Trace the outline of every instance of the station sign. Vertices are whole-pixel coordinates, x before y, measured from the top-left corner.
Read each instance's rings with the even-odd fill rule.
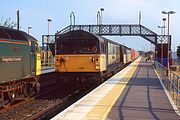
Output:
[[[0,58],[0,62],[10,63],[11,62],[21,62],[22,61],[22,57],[18,56],[4,56]]]

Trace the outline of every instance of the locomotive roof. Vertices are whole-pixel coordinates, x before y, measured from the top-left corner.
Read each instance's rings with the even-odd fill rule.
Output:
[[[64,34],[65,35],[60,36],[60,39],[68,38],[68,39],[72,37],[72,36],[75,37],[80,37],[78,36],[85,37],[93,37],[99,40],[100,41],[104,41],[105,40],[115,44],[123,46],[128,49],[131,49],[129,48],[128,47],[116,42],[109,39],[103,37],[99,35],[94,34],[81,30],[74,30],[76,31],[71,31]]]
[[[74,30],[76,31],[71,31],[66,33],[59,37],[61,39],[65,39],[63,38],[67,39],[66,38],[70,39],[71,38],[73,39],[77,37],[79,38],[80,37],[84,38],[82,37],[86,38],[84,37],[88,38],[86,37],[93,37],[97,39],[97,37],[95,35],[85,31],[81,30]]]
[[[83,37],[81,38],[86,37],[90,37],[100,40],[98,41],[102,41],[106,40],[113,43],[120,44],[118,43],[103,37],[99,35],[93,34],[86,31],[80,30],[74,30],[76,31],[71,31],[66,33],[58,38],[63,39],[65,38],[66,40],[66,38],[71,39],[69,38],[74,37],[72,39],[76,38],[76,37],[80,38],[78,37]]]
[[[22,31],[17,30],[13,29],[0,26],[0,38],[8,39],[9,40],[10,39],[11,40],[26,41],[37,41],[35,38]]]

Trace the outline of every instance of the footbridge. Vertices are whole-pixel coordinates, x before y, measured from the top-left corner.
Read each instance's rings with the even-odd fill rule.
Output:
[[[136,24],[127,25],[121,24],[112,24],[106,25],[102,24],[104,25],[70,25],[59,31],[54,35],[43,35],[43,40],[41,41],[44,41],[43,44],[46,43],[47,39],[49,39],[48,42],[53,43],[54,43],[55,39],[55,35],[57,37],[71,31],[80,30],[87,31],[87,32],[103,36],[139,36],[147,40],[151,43],[155,45],[161,42],[162,38],[166,44],[168,36],[166,35],[158,35],[154,32],[146,27],[142,25]]]
[[[70,25],[59,31],[54,35],[43,35],[42,38],[42,49],[45,50],[49,50],[49,44],[54,44],[56,39],[60,36],[66,33],[71,31],[80,30],[87,31],[87,32],[103,36],[139,36],[145,39],[150,42],[150,43],[155,45],[156,53],[159,57],[161,53],[161,51],[160,46],[163,45],[164,50],[164,53],[167,53],[167,49],[168,35],[159,35],[154,32],[146,27],[140,24],[103,24],[101,25]],[[164,57],[166,57],[165,55]],[[48,52],[47,53],[48,55]]]
[[[87,31],[87,32],[103,36],[107,35],[114,36],[140,36],[144,38],[150,42],[154,44],[156,44],[157,40],[157,34],[154,32],[150,30],[142,25],[71,25],[67,27],[57,33],[57,35],[60,35],[66,33],[70,31],[79,30]]]

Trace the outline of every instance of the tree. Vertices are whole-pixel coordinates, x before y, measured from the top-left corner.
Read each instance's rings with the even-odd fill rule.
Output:
[[[18,25],[13,21],[10,19],[12,18],[9,18],[4,21],[2,16],[0,23],[0,27],[1,26],[9,28],[14,28]]]
[[[177,47],[177,56],[180,56],[180,45],[178,46]]]

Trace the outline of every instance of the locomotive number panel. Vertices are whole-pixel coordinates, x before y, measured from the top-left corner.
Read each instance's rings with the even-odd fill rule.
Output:
[[[79,70],[84,70],[85,69],[82,65],[81,67],[80,65]]]

